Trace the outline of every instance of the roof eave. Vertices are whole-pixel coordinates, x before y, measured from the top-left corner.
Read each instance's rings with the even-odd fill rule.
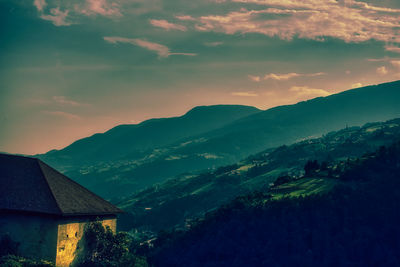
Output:
[[[98,216],[117,216],[119,214],[124,213],[123,211],[119,211],[117,212],[113,212],[95,213],[64,213],[60,216],[65,217],[74,217],[89,216],[93,217]]]

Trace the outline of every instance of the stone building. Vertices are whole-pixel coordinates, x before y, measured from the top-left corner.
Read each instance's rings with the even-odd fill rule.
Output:
[[[0,154],[0,236],[8,235],[12,240],[18,244],[18,253],[22,256],[53,261],[58,266],[69,266],[80,252],[78,241],[82,238],[86,223],[91,221],[100,220],[104,226],[109,226],[115,233],[117,214],[123,212],[116,207],[65,176],[38,159],[12,155]]]

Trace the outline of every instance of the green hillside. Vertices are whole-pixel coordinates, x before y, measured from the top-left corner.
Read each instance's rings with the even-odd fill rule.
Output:
[[[168,228],[181,227],[189,220],[195,217],[201,217],[207,212],[227,203],[239,195],[249,193],[256,190],[261,191],[271,190],[270,194],[277,199],[289,196],[305,196],[309,194],[328,191],[337,184],[337,179],[325,178],[338,176],[334,172],[340,172],[343,167],[339,165],[337,170],[325,170],[316,174],[311,178],[299,180],[294,179],[304,176],[304,165],[310,160],[316,160],[320,162],[336,162],[359,157],[368,152],[373,151],[383,145],[387,145],[400,138],[400,118],[382,123],[369,123],[361,127],[353,127],[329,133],[320,138],[305,140],[289,146],[282,146],[276,149],[270,149],[252,156],[235,164],[222,167],[198,174],[194,173],[185,174],[137,193],[119,203],[120,207],[129,213],[120,218],[120,228],[127,230],[134,228],[157,231]],[[291,177],[291,182],[287,181],[282,185],[278,185],[277,177],[281,179],[286,177]]]

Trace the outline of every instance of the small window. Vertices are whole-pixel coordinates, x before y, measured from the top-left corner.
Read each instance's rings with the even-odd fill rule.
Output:
[[[79,236],[78,235],[77,231],[75,234],[75,237]]]

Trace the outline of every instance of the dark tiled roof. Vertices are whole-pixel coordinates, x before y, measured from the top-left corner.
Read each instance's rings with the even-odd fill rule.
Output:
[[[123,212],[113,205],[70,179],[38,159],[4,154],[0,154],[0,211],[14,211],[42,213],[64,216],[95,215],[112,215]]]

